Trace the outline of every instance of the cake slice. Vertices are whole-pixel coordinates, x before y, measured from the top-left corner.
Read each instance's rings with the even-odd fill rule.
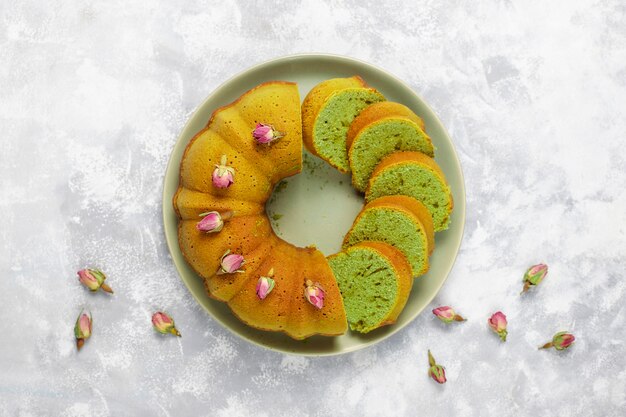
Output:
[[[349,126],[356,116],[364,109],[371,104],[385,100],[384,96],[376,90],[369,87],[361,77],[354,76],[349,78],[339,78],[327,80],[317,85],[308,93],[302,105],[303,140],[308,150],[323,159],[343,173],[350,172],[346,143],[346,137]]]
[[[398,152],[390,155],[383,159],[373,172],[365,196],[367,201],[371,201],[387,195],[404,195],[412,197],[422,202],[428,209],[432,217],[435,231],[442,231],[449,227],[451,213],[453,209],[453,198],[443,172],[433,159],[419,152]]]
[[[313,247],[308,247],[303,249],[302,255],[296,263],[303,273],[302,277],[293,293],[288,321],[288,331],[293,337],[302,338],[315,334],[321,334],[327,336],[337,336],[345,333],[347,329],[347,322],[344,304],[338,284],[326,258],[320,251]],[[324,292],[323,308],[317,308],[306,299],[305,295],[306,281],[313,283],[319,283]]]
[[[362,242],[348,248],[344,251],[329,257],[328,261],[338,283],[343,299],[346,311],[347,319],[351,329],[363,333],[367,333],[382,326],[395,323],[406,303],[412,287],[413,279],[411,272],[411,267],[403,253],[392,246],[382,242]]]
[[[378,102],[364,109],[352,122],[347,133],[347,144],[350,168],[352,172],[352,184],[357,190],[364,192],[370,177],[376,166],[385,156],[396,151],[418,151],[434,157],[434,149],[430,137],[426,134],[423,120],[407,107],[401,104],[393,102]]]
[[[428,257],[434,248],[434,240],[432,220],[426,207],[416,199],[401,195],[396,196],[387,196],[374,200],[367,204],[358,215],[344,239],[343,246],[344,250],[362,241],[381,241],[389,244],[397,248],[405,255],[411,266],[412,276],[416,277],[427,272],[429,267]]]

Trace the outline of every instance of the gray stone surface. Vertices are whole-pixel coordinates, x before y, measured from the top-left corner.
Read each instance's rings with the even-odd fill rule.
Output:
[[[0,3],[0,399],[1,416],[177,416],[188,415],[245,416],[406,416],[549,415],[623,416],[626,412],[626,285],[626,155],[623,149],[626,119],[626,6],[623,1],[461,1],[381,2],[349,1],[220,2],[124,1],[4,2]],[[465,172],[468,208],[465,238],[453,272],[432,306],[449,303],[470,319],[464,324],[445,327],[427,311],[395,336],[371,348],[343,356],[318,359],[288,356],[253,347],[217,325],[193,300],[170,261],[161,225],[161,184],[169,153],[189,114],[217,85],[240,70],[273,57],[300,52],[325,52],[349,55],[376,64],[405,80],[431,104],[451,133]],[[75,271],[88,264],[106,270],[116,295],[89,294],[76,282]],[[94,313],[94,335],[77,355],[72,334],[73,321],[83,305]],[[149,326],[151,312],[161,307],[174,314],[183,339],[158,337]],[[538,290],[520,299],[521,276],[527,267],[541,261],[549,263],[550,274]],[[578,341],[568,352],[537,351],[536,347],[564,328],[575,333]],[[487,316],[501,308],[510,321],[509,340],[503,345],[486,327]],[[428,347],[447,369],[448,383],[441,387],[426,377]]]

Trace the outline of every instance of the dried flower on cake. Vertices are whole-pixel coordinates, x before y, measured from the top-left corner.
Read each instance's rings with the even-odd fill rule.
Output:
[[[544,279],[548,272],[548,266],[544,264],[539,264],[531,267],[526,271],[523,278],[524,286],[522,292],[522,294],[529,290],[532,287],[536,286]]]
[[[318,309],[323,308],[324,304],[325,292],[321,285],[317,282],[314,283],[313,281],[307,279],[305,282],[305,288],[304,293],[306,300]]]
[[[90,269],[86,268],[79,271],[77,273],[79,277],[79,281],[89,289],[94,292],[100,289],[108,293],[113,293],[113,290],[104,282],[106,279],[106,275],[102,271],[95,269]]]
[[[221,258],[220,263],[220,267],[217,273],[219,275],[233,273],[242,273],[246,271],[240,269],[245,262],[244,257],[238,254],[231,254],[228,249]]]
[[[493,331],[498,334],[498,335],[502,341],[506,341],[507,333],[508,335],[507,328],[507,321],[506,317],[502,312],[498,311],[491,316],[488,320],[488,324]]]
[[[428,372],[430,377],[439,384],[444,384],[447,380],[445,374],[445,368],[437,363],[429,350],[428,349],[429,370]]]
[[[79,315],[76,321],[74,329],[75,337],[76,341],[77,349],[80,350],[84,344],[86,339],[90,338],[92,331],[92,318],[91,313],[83,311]]]
[[[573,344],[575,340],[575,336],[572,334],[564,331],[562,332],[556,333],[553,337],[552,341],[545,344],[538,349],[547,349],[553,347],[558,350],[563,350],[569,348]]]
[[[216,211],[209,211],[211,212],[201,213],[200,216],[203,217],[201,221],[196,224],[197,230],[208,233],[216,233],[222,230],[224,225],[224,221],[232,217],[233,213],[231,210],[222,214]]]
[[[275,286],[275,282],[272,278],[274,274],[273,268],[268,272],[267,276],[261,276],[257,282],[256,289],[256,293],[259,299],[262,300],[266,298],[271,292]]]
[[[445,323],[450,323],[454,321],[467,321],[463,317],[455,313],[455,312],[451,307],[447,306],[443,306],[433,309],[432,311],[435,316]]]
[[[174,321],[171,316],[163,312],[158,312],[154,313],[151,320],[154,328],[156,331],[162,334],[172,334],[181,337],[180,332],[176,329]]]
[[[273,126],[268,124],[258,123],[252,133],[255,140],[260,144],[269,144],[278,139],[283,138],[284,134],[275,130]]]
[[[216,164],[214,170],[212,174],[212,182],[215,187],[220,188],[228,188],[234,183],[235,169],[226,165],[227,159],[226,155],[222,155],[220,162],[220,164]]]

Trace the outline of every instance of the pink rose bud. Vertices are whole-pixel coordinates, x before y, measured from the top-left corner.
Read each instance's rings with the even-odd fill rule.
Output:
[[[199,214],[204,218],[196,224],[197,230],[208,233],[215,233],[221,231],[223,227],[224,223],[221,216],[219,212],[215,211],[208,212]]]
[[[219,275],[233,273],[241,273],[246,272],[240,269],[245,262],[243,255],[234,254],[230,254],[230,250],[227,250],[222,257],[220,261],[220,268],[217,273]]]
[[[447,306],[442,306],[434,309],[432,311],[435,316],[445,323],[450,323],[453,321],[465,321],[465,319],[459,315],[455,313],[455,312],[451,307]]]
[[[221,159],[220,164],[216,164],[212,176],[212,182],[215,187],[220,188],[227,188],[234,183],[234,179],[235,171],[233,168],[226,165],[227,160],[226,155],[222,155]]]
[[[91,336],[92,330],[92,318],[90,313],[86,313],[82,310],[76,321],[74,330],[76,341],[77,349],[80,350],[84,344],[85,340]]]
[[[506,326],[507,328],[507,321],[506,317],[502,312],[498,311],[492,315],[490,319],[488,319],[488,323],[492,330],[498,334],[502,341],[506,341],[507,333]]]
[[[546,349],[552,347],[558,350],[563,350],[568,348],[574,343],[575,339],[575,335],[565,332],[559,332],[554,335],[552,341],[543,345],[538,349]]]
[[[200,231],[208,233],[216,233],[222,230],[225,221],[233,217],[234,213],[233,211],[228,211],[221,214],[216,211],[211,211],[209,212],[201,213],[200,216],[204,218],[196,224],[196,228]]]
[[[306,286],[304,292],[305,297],[309,303],[310,303],[318,309],[322,309],[324,305],[325,292],[321,285],[317,282],[313,283],[312,281],[307,279],[305,282]]]
[[[274,141],[284,136],[281,132],[276,131],[273,126],[268,124],[258,123],[252,133],[255,140],[260,144],[269,144]]]
[[[446,383],[445,368],[442,366],[437,364],[429,349],[428,353],[429,365],[429,376],[435,381],[440,384]]]
[[[262,300],[266,298],[273,289],[275,285],[275,281],[272,278],[274,273],[273,268],[268,272],[268,277],[261,276],[258,281],[256,287],[256,293],[259,299]]]
[[[548,272],[548,266],[544,264],[540,264],[532,266],[528,269],[524,275],[523,279],[524,285],[523,289],[521,293],[525,293],[530,287],[538,285],[545,277]]]
[[[162,334],[167,334],[169,333],[181,337],[180,332],[176,329],[174,321],[170,315],[160,311],[153,314],[152,319],[152,323],[155,330]]]
[[[83,269],[77,272],[80,282],[94,292],[101,288],[104,292],[113,293],[113,291],[108,285],[104,283],[106,277],[104,273],[96,269]]]

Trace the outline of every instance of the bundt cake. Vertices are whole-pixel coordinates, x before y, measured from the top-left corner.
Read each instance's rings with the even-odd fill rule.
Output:
[[[373,104],[365,108],[352,122],[347,133],[347,146],[353,186],[359,191],[364,192],[367,186],[368,180],[377,164],[387,155],[397,151],[418,151],[434,157],[434,150],[430,137],[426,134],[423,120],[407,107],[399,103],[385,101]]]
[[[429,256],[434,248],[433,230],[447,229],[453,202],[444,175],[432,158],[434,150],[421,119],[405,106],[390,102],[358,76],[326,80],[310,90],[301,107],[297,85],[293,83],[278,81],[264,83],[245,93],[234,102],[216,110],[205,127],[188,143],[181,161],[179,187],[172,202],[179,218],[178,237],[183,257],[203,280],[209,296],[225,303],[242,322],[261,330],[283,332],[297,340],[316,335],[336,336],[345,333],[349,323],[352,330],[364,333],[396,321],[408,299],[414,277],[424,274],[429,269]],[[344,173],[351,171],[354,188],[365,193],[366,203],[345,236],[341,252],[327,258],[314,247],[300,248],[282,240],[275,234],[265,211],[265,205],[278,181],[302,171],[303,142],[310,151]]]
[[[412,269],[412,275],[416,277],[427,272],[429,267],[429,256],[434,248],[434,238],[432,220],[426,207],[415,198],[399,195],[382,197],[368,203],[357,216],[351,228],[344,238],[343,246],[344,250],[357,243],[364,241],[380,241],[385,242],[397,248],[407,257]]]
[[[371,104],[385,100],[384,96],[376,90],[368,86],[362,78],[358,76],[347,78],[337,78],[324,81],[314,87],[307,95],[302,105],[303,140],[308,150],[326,161],[341,172],[346,173],[350,171],[346,142],[346,134],[351,123],[362,110]]]
[[[419,152],[397,152],[385,157],[372,173],[366,193],[366,201],[371,201],[387,195],[404,195],[416,198],[428,208],[432,217],[435,231],[441,231],[448,228],[453,207],[453,198],[443,173],[438,164],[431,158]]]
[[[344,251],[329,257],[328,260],[339,285],[345,306],[347,318],[351,329],[363,333],[367,333],[379,327],[394,323],[404,308],[412,287],[413,279],[411,267],[403,253],[392,246],[382,242],[369,242],[365,241],[349,247]]]
[[[268,82],[250,90],[234,102],[215,111],[206,127],[193,138],[186,148],[181,163],[179,188],[172,201],[179,218],[179,243],[185,259],[203,279],[208,293],[211,297],[227,303],[235,315],[250,326],[265,330],[281,331],[296,339],[302,339],[315,334],[340,335],[347,329],[345,312],[339,289],[324,255],[315,248],[298,248],[278,238],[273,231],[264,208],[274,186],[281,179],[300,172],[302,165],[302,143],[300,103],[297,85],[286,82]],[[257,287],[267,282],[261,295]]]

